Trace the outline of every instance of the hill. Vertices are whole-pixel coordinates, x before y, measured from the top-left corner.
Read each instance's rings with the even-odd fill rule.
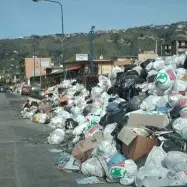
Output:
[[[169,25],[151,25],[145,26],[126,29],[105,31],[95,31],[94,41],[95,43],[94,48],[95,58],[99,58],[101,54],[104,56],[104,59],[109,59],[114,56],[137,55],[139,50],[139,49],[148,50],[155,50],[155,40],[159,41],[158,42],[158,53],[160,53],[160,46],[164,41],[169,42],[177,37],[187,37],[187,22],[180,22]],[[48,56],[52,57],[54,63],[58,63],[60,59],[61,49],[61,34],[54,34],[56,35],[41,36],[33,35],[33,36],[16,39],[6,39],[0,40],[0,69],[6,69],[14,66],[14,65],[18,65],[18,61],[22,58],[28,57],[32,57],[35,53],[36,56],[44,57]],[[89,33],[76,33],[75,34],[65,35],[65,57],[66,61],[71,61],[75,60],[75,53],[89,53]],[[16,50],[19,53],[15,53]]]

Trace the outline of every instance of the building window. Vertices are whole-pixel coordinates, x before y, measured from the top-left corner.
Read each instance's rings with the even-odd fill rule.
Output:
[[[171,49],[171,46],[167,47],[170,49]]]
[[[181,46],[181,41],[177,42],[179,43],[179,46]]]

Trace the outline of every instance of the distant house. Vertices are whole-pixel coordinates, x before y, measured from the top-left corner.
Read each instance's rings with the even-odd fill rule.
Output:
[[[172,44],[170,43],[166,43],[162,45],[162,55],[165,56],[171,56],[172,54]]]
[[[176,40],[172,41],[171,46],[172,54],[174,55],[175,53],[175,55],[183,53],[186,51],[187,51],[187,39],[178,39],[180,40]]]

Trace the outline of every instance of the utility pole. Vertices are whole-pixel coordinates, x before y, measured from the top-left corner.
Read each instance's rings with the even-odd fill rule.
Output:
[[[94,33],[95,26],[92,26],[90,32],[90,73],[92,76],[95,72],[94,61],[94,47],[93,43]]]

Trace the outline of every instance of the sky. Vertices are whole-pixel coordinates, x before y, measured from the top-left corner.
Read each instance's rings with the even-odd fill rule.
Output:
[[[64,20],[64,29],[65,33],[89,32],[92,25],[96,26],[96,30],[123,29],[131,27],[147,25],[154,24],[152,25],[168,24],[180,21],[187,21],[186,6],[187,8],[187,0],[57,0],[63,4]],[[0,0],[0,38],[14,38],[35,35],[44,35],[61,33],[61,20],[60,7],[58,4],[47,2],[34,2],[31,0]]]

